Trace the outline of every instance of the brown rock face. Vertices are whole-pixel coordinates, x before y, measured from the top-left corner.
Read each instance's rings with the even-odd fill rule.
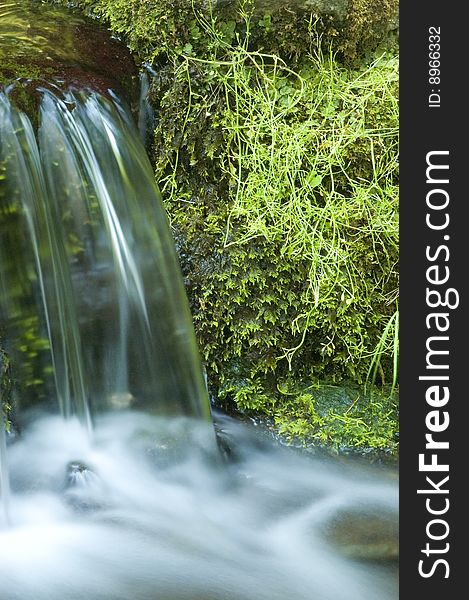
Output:
[[[72,11],[62,8],[49,6],[27,0],[0,0],[0,84],[7,85],[17,82],[30,89],[42,86],[56,86],[60,89],[92,89],[106,95],[111,90],[129,101],[136,82],[137,70],[135,61],[124,44],[112,36],[105,27]]]

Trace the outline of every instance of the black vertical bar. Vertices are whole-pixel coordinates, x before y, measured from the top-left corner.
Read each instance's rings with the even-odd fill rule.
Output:
[[[400,203],[401,245],[400,420],[401,424],[400,535],[401,545],[400,598],[451,599],[467,595],[465,535],[467,528],[466,503],[464,487],[469,429],[467,420],[469,361],[466,339],[469,333],[469,315],[467,309],[467,279],[469,275],[469,237],[465,215],[469,200],[464,180],[469,174],[469,169],[465,164],[469,114],[464,89],[468,70],[465,65],[466,41],[469,35],[463,12],[464,5],[429,0],[418,5],[414,2],[402,3],[400,11],[401,41],[401,199]]]

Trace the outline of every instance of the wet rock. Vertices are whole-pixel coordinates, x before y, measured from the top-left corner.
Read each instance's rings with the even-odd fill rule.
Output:
[[[9,423],[10,411],[9,397],[11,388],[10,369],[9,357],[3,351],[0,346],[0,427],[3,427]]]
[[[286,3],[279,0],[254,0],[253,5],[256,12],[261,13],[268,13],[283,7],[291,11],[298,10],[307,10],[324,13],[336,14],[343,17],[347,14],[348,7],[352,3],[348,0],[288,0]],[[227,7],[237,7],[241,4],[239,0],[212,0],[212,4],[215,9],[223,9]]]
[[[88,478],[92,472],[84,463],[77,461],[73,461],[67,464],[66,471],[66,488],[78,487],[83,486]]]
[[[114,0],[77,0],[77,5],[88,13],[105,17],[109,22],[145,60],[152,60],[182,54],[189,50],[200,57],[208,57],[207,51],[212,44],[200,25],[205,19],[219,29],[218,33],[229,43],[244,39],[246,30],[243,13],[250,13],[250,47],[287,58],[304,55],[314,41],[311,36],[311,23],[315,23],[326,45],[332,44],[345,59],[354,59],[373,49],[398,28],[398,14],[399,0],[287,0],[251,0],[247,3],[242,0],[156,0],[141,10],[123,12],[118,2]],[[55,0],[62,4],[67,4],[67,0]]]
[[[107,96],[111,89],[130,103],[135,101],[133,96],[137,94],[138,74],[135,61],[124,44],[111,35],[104,26],[73,11],[58,7],[17,0],[0,7],[0,85],[15,85],[11,93],[26,110],[28,100],[40,86],[62,89],[91,89]]]
[[[383,509],[376,508],[371,511],[361,512],[349,510],[340,513],[332,518],[325,526],[323,532],[326,539],[344,555],[350,558],[361,560],[386,562],[398,560],[399,554],[398,518],[396,513]]]
[[[399,0],[290,0],[286,2],[279,0],[252,0],[249,5],[253,18],[253,36],[265,47],[271,47],[276,50],[286,50],[287,54],[295,54],[302,51],[300,41],[307,42],[307,35],[308,23],[311,19],[319,22],[319,30],[344,57],[353,59],[374,47],[398,30],[399,25],[398,12]],[[242,0],[212,0],[207,3],[222,21],[236,18],[242,7]]]
[[[79,461],[70,461],[66,468],[65,489],[64,496],[67,503],[76,511],[81,512],[95,511],[103,507],[103,503],[100,497],[101,482],[96,473],[85,464]]]

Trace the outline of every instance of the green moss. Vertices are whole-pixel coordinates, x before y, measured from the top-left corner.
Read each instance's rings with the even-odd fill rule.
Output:
[[[251,416],[266,415],[270,420],[270,426],[276,434],[295,444],[324,446],[339,451],[354,449],[364,450],[377,449],[392,453],[397,450],[398,423],[397,418],[397,395],[391,392],[389,388],[382,389],[374,386],[363,387],[349,381],[339,385],[328,384],[323,381],[309,382],[301,382],[294,376],[285,377],[274,389],[268,379],[252,381],[232,380],[221,389],[221,399],[233,396],[239,409],[244,413]]]
[[[154,92],[159,101],[159,118],[156,134],[156,166],[173,226],[176,230],[185,267],[198,338],[216,390],[229,391],[239,408],[256,408],[272,415],[272,400],[258,402],[260,380],[267,372],[277,381],[291,371],[298,381],[321,377],[340,381],[344,376],[363,383],[371,371],[391,384],[395,362],[395,346],[380,342],[396,311],[398,246],[397,133],[397,60],[391,56],[378,57],[355,69],[345,68],[329,57],[305,58],[297,72],[275,64],[276,59],[241,50],[231,53],[231,61],[199,63],[189,57],[166,90],[162,79]],[[393,446],[390,424],[382,436],[369,425],[380,410],[352,419],[331,415],[322,432],[331,441],[334,431],[340,443]],[[296,417],[296,425],[315,422],[311,413]],[[246,383],[238,388],[228,384],[241,378]],[[284,405],[292,416],[296,402]]]
[[[289,392],[288,401],[281,403],[280,407],[275,413],[275,422],[280,432],[290,440],[299,438],[304,442],[314,442],[339,449],[356,448],[371,448],[396,451],[398,429],[396,405],[397,397],[375,387],[369,388],[365,391],[362,387],[352,384],[337,386],[321,383],[295,393]]]
[[[374,48],[385,40],[397,43],[397,39],[392,37],[397,35],[398,13],[399,2],[395,0],[350,0],[348,13],[344,23],[340,52],[350,59],[354,59]],[[387,37],[390,31],[392,36]]]
[[[375,50],[392,28],[397,10],[396,0],[351,0],[344,11],[305,10],[299,1],[290,12],[282,2],[269,7],[230,4],[217,12],[206,9],[210,4],[182,0],[82,0],[78,5],[108,23],[144,59],[153,63],[158,74],[153,83],[152,100],[157,112],[153,161],[179,251],[200,346],[215,396],[242,409],[271,415],[284,434],[347,445],[393,447],[397,411],[389,393],[379,400],[363,393],[350,411],[330,410],[326,397],[309,392],[307,382],[325,380],[335,383],[347,378],[361,385],[370,377],[382,384],[395,384],[396,368],[398,226],[397,205],[398,62],[395,51]],[[294,380],[297,391],[292,396],[279,392],[284,381]]]
[[[297,1],[286,4],[280,1],[234,0],[227,2],[218,2],[195,0],[79,0],[72,2],[56,0],[57,3],[80,7],[89,14],[104,20],[127,41],[131,49],[150,62],[164,58],[190,53],[205,58],[211,56],[214,49],[220,57],[230,45],[245,44],[247,37],[250,50],[262,50],[291,60],[314,48],[317,42],[319,33],[326,46],[330,45],[346,59],[351,60],[375,48],[389,37],[389,32],[395,30],[398,11],[398,0],[352,0],[335,2],[325,1]]]
[[[212,369],[221,372],[221,364],[247,356],[251,375],[274,368],[307,372],[338,378],[345,376],[364,381],[370,358],[388,321],[394,313],[397,290],[397,158],[396,61],[392,58],[383,58],[354,72],[322,59],[305,61],[300,77],[279,67],[275,75],[262,64],[251,65],[256,55],[242,52],[229,64],[192,65],[190,59],[167,93],[155,92],[161,98],[159,123],[156,130],[157,170],[174,227],[181,233],[182,255],[192,257],[186,270],[193,299],[193,312],[205,356]],[[205,136],[208,118],[211,126]],[[390,361],[383,369],[389,373]]]
[[[9,418],[11,409],[10,400],[11,383],[10,374],[10,365],[8,356],[0,349],[0,417],[3,415],[7,429],[9,428],[10,423]],[[0,418],[0,426],[4,425],[1,418]]]

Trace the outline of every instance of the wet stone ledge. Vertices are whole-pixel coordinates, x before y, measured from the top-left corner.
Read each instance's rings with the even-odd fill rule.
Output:
[[[134,59],[125,44],[111,35],[105,26],[84,16],[79,12],[56,6],[48,6],[41,3],[25,0],[18,0],[4,4],[0,3],[0,86],[9,89],[12,97],[30,114],[36,90],[41,87],[63,90],[68,89],[78,90],[89,89],[108,96],[110,89],[130,103],[138,84],[138,70]]]

